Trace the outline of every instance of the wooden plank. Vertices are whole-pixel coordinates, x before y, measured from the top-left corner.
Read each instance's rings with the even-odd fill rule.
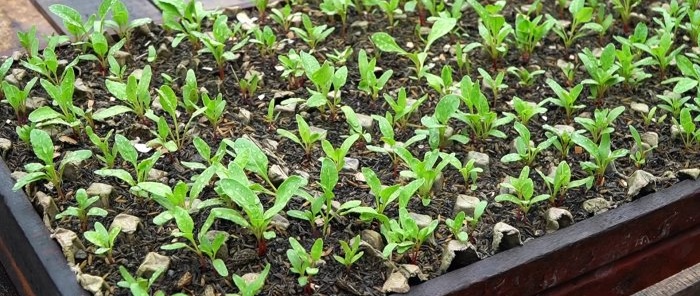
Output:
[[[558,286],[566,285],[571,281],[590,272],[615,262],[657,243],[662,242],[700,225],[700,181],[685,181],[659,192],[643,197],[636,201],[577,223],[569,227],[531,241],[522,246],[495,255],[465,267],[446,274],[412,288],[408,295],[535,295]],[[653,267],[644,265],[635,267],[651,273],[655,272]],[[641,288],[652,285],[657,282],[650,282]],[[604,293],[599,295],[616,295],[616,293]],[[694,265],[697,261],[685,266]],[[580,295],[578,291],[572,295]]]
[[[92,14],[96,13],[102,1],[100,0],[31,0],[37,8],[54,27],[60,32],[64,34],[67,32],[61,19],[57,16],[50,12],[49,7],[53,4],[63,4],[71,7],[77,10],[85,20]],[[130,19],[145,18],[150,18],[157,22],[159,22],[161,18],[161,12],[150,2],[146,0],[121,0],[127,7]]]
[[[634,294],[634,296],[665,296],[670,295],[683,296],[700,295],[700,264],[696,264],[654,285]]]
[[[636,252],[620,260],[610,263],[562,285],[541,293],[542,296],[593,295],[630,295],[664,279],[700,261],[700,234],[700,224],[693,229]],[[654,295],[677,295],[674,293],[660,294]]]
[[[22,49],[16,34],[17,32],[30,30],[32,26],[36,26],[38,36],[46,36],[57,32],[51,25],[33,5],[27,0],[4,0],[0,8],[0,41],[0,56],[10,56],[13,51]],[[39,47],[43,47],[42,43]]]
[[[58,244],[50,238],[50,233],[26,196],[22,191],[12,191],[14,181],[10,176],[10,172],[5,163],[0,158],[0,260],[18,292],[22,295],[50,296],[55,295],[69,295],[82,296],[88,293],[78,285],[76,276],[69,267],[66,259]]]

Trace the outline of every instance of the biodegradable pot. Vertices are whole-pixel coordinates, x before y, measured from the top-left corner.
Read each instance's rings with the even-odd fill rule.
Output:
[[[413,287],[407,295],[630,295],[700,262],[700,181],[688,180],[572,225],[568,227],[528,242],[521,247],[508,250]]]

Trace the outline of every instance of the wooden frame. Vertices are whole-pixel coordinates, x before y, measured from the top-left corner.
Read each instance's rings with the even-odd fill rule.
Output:
[[[522,246],[495,255],[460,269],[451,272],[412,288],[408,295],[628,295],[652,285],[700,261],[700,181],[684,181],[671,187],[580,222],[559,231],[531,241]]]

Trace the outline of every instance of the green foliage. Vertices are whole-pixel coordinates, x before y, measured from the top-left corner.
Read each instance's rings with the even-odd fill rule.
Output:
[[[112,228],[108,231],[100,222],[95,222],[95,231],[88,231],[84,232],[84,238],[94,245],[99,248],[95,250],[95,254],[101,255],[102,254],[106,254],[107,263],[111,264],[115,263],[112,254],[113,254],[113,250],[117,236],[121,233],[121,228],[117,226]]]
[[[308,15],[302,13],[302,20],[303,28],[293,27],[291,29],[298,37],[308,44],[312,52],[315,51],[316,47],[319,42],[323,42],[335,29],[334,27],[328,28],[328,26],[324,24],[324,25],[315,26],[311,21]]]
[[[197,33],[202,32],[205,20],[215,15],[214,12],[205,10],[201,1],[190,0],[187,3],[183,0],[158,0],[154,2],[162,12],[163,25],[166,29],[171,30],[177,33],[173,39],[171,46],[176,48],[184,38],[187,38],[195,50],[201,49],[201,42]]]
[[[60,84],[54,84],[48,80],[42,79],[40,81],[41,85],[53,100],[53,104],[58,106],[61,112],[57,112],[49,106],[40,107],[29,114],[28,119],[39,126],[54,125],[58,124],[67,126],[72,128],[76,134],[82,125],[80,118],[86,115],[82,109],[75,105],[73,96],[74,92],[75,74],[73,68],[68,68],[65,72],[64,78]]]
[[[512,121],[512,117],[503,117],[499,118],[496,112],[491,110],[486,96],[482,93],[478,82],[474,83],[466,75],[462,80],[460,84],[462,100],[467,106],[468,112],[457,112],[455,118],[465,123],[471,130],[474,137],[481,140],[484,140],[490,137],[502,138],[506,138],[506,134],[499,130],[498,127],[506,124]]]
[[[172,152],[185,146],[190,137],[190,131],[193,120],[204,112],[206,108],[199,108],[192,114],[184,125],[180,126],[178,119],[179,118],[177,108],[179,100],[172,88],[167,85],[163,85],[157,90],[159,97],[159,101],[165,114],[170,117],[172,124],[168,123],[164,117],[155,115],[150,112],[147,116],[153,121],[157,123],[157,131],[153,133],[158,137],[149,143],[151,145],[161,146]]]
[[[33,55],[25,61],[21,61],[22,66],[41,75],[55,84],[59,84],[60,82],[66,74],[68,69],[72,67],[78,63],[78,59],[75,59],[67,64],[64,68],[63,74],[59,76],[58,70],[59,66],[59,62],[55,50],[56,46],[67,41],[67,37],[63,36],[52,36],[48,37],[46,46],[40,56],[39,54]]]
[[[341,95],[340,91],[347,81],[348,71],[346,66],[337,68],[327,61],[321,65],[316,58],[312,55],[302,51],[300,54],[302,65],[308,79],[314,84],[315,90],[307,89],[311,95],[306,101],[306,105],[312,108],[319,108],[323,111],[328,107],[332,118],[336,118],[338,106],[340,105]],[[331,94],[331,88],[334,90]]]
[[[144,120],[146,114],[151,108],[150,84],[152,76],[151,66],[146,65],[141,73],[139,78],[133,73],[129,75],[126,83],[109,80],[105,80],[105,84],[108,91],[116,98],[124,103],[124,105],[117,105],[95,112],[93,119],[100,121],[127,112],[132,112]]]
[[[384,257],[390,257],[395,250],[399,255],[409,251],[412,253],[409,256],[412,264],[417,263],[417,257],[422,245],[428,237],[430,237],[439,224],[438,220],[432,220],[425,228],[419,228],[414,219],[409,214],[406,208],[400,207],[398,221],[394,219],[389,220],[387,224],[381,224],[381,232],[387,241],[387,244],[383,250]]]
[[[617,60],[616,63],[619,67],[618,73],[623,78],[626,85],[635,87],[644,80],[652,77],[652,75],[644,71],[643,67],[648,66],[653,64],[653,59],[650,57],[646,57],[638,60],[638,55],[632,52],[631,48],[628,44],[623,44],[620,50],[616,50],[616,56]]]
[[[246,185],[234,179],[225,178],[220,181],[218,188],[224,195],[240,207],[246,214],[245,218],[237,211],[230,208],[216,208],[212,209],[207,219],[202,227],[202,232],[210,228],[217,219],[222,219],[230,221],[250,230],[256,238],[258,243],[258,255],[263,256],[267,250],[266,240],[276,236],[274,231],[268,231],[269,225],[275,215],[282,211],[292,197],[297,194],[298,190],[307,184],[307,180],[298,176],[291,176],[279,186],[273,205],[269,208],[265,210],[257,194]]]
[[[568,10],[572,17],[572,20],[567,29],[562,23],[550,17],[548,18],[553,19],[556,24],[552,29],[563,41],[566,48],[570,48],[573,43],[577,40],[597,31],[601,30],[600,25],[591,21],[593,17],[594,8],[585,6],[585,0],[571,0]]]
[[[249,283],[241,277],[235,274],[233,276],[233,281],[236,286],[239,290],[239,293],[233,295],[248,296],[252,296],[256,295],[260,293],[265,283],[265,281],[269,273],[271,265],[267,263],[264,268],[255,279],[255,280]]]
[[[590,118],[576,117],[574,121],[584,127],[591,135],[594,142],[598,142],[602,135],[611,133],[615,130],[611,125],[625,110],[625,106],[619,106],[613,109],[597,109],[594,111],[594,115],[592,119]]]
[[[224,74],[225,62],[236,59],[236,53],[247,44],[249,38],[246,38],[239,40],[230,48],[226,50],[226,42],[234,36],[234,33],[228,25],[228,19],[226,15],[219,15],[214,22],[211,35],[200,33],[196,31],[192,33],[206,46],[200,50],[200,53],[208,53],[212,54],[219,69],[219,77],[222,81],[224,78]]]
[[[500,13],[506,2],[498,2],[492,5],[482,6],[477,0],[469,0],[467,1],[479,16],[478,31],[482,39],[482,43],[485,48],[494,62],[494,63],[505,56],[507,54],[508,48],[507,38],[513,33],[513,29],[511,25],[507,23],[504,16]]]
[[[100,150],[101,155],[94,155],[105,164],[105,168],[110,168],[114,167],[115,161],[118,155],[118,151],[116,145],[113,145],[111,150],[109,146],[108,139],[112,137],[114,130],[110,130],[104,138],[99,137],[93,130],[90,126],[87,126],[85,130],[88,137],[94,146]]]
[[[281,136],[290,140],[302,146],[305,152],[307,157],[310,157],[313,151],[314,145],[316,142],[320,141],[326,137],[325,133],[319,133],[311,130],[310,126],[308,124],[303,118],[302,116],[297,114],[296,117],[298,136],[287,130],[283,129],[277,129],[277,133]]]
[[[138,152],[131,142],[125,137],[117,133],[114,137],[114,144],[120,156],[132,166],[135,172],[136,179],[127,171],[123,169],[102,169],[95,171],[95,174],[105,177],[113,177],[117,178],[131,186],[135,186],[139,183],[146,181],[152,168],[163,153],[157,151],[151,156],[140,161],[138,159]],[[137,190],[135,193],[140,194]],[[135,188],[131,187],[133,191]]]
[[[546,71],[539,69],[531,71],[524,67],[516,67],[512,66],[507,68],[507,72],[515,76],[519,79],[518,85],[526,87],[532,87],[536,80],[536,77],[544,74]]]
[[[54,162],[55,152],[53,143],[49,134],[41,129],[32,129],[30,133],[30,141],[34,154],[42,163],[27,163],[24,167],[28,174],[17,180],[12,190],[18,190],[31,183],[41,180],[50,181],[58,193],[58,197],[62,199],[64,196],[62,188],[64,171],[67,165],[73,165],[78,164],[85,160],[89,159],[92,155],[91,150],[79,150],[66,152],[58,167]]]
[[[303,78],[305,71],[304,67],[302,63],[300,55],[296,53],[294,49],[290,49],[287,55],[282,54],[278,55],[278,59],[284,70],[281,75],[281,77],[286,78],[289,83],[289,87],[292,89],[296,89],[302,86],[304,81]]]
[[[323,13],[327,15],[332,16],[336,15],[340,17],[342,25],[342,32],[345,33],[346,31],[347,14],[350,7],[356,6],[349,0],[324,0],[320,3],[319,7]]]
[[[336,167],[336,170],[339,171],[344,167],[345,163],[345,157],[352,146],[359,138],[359,134],[355,134],[346,138],[343,142],[340,147],[334,148],[328,140],[324,139],[322,141],[322,148],[328,158],[334,162]]]
[[[478,71],[482,77],[482,81],[483,85],[491,90],[493,97],[494,102],[497,102],[499,97],[500,91],[508,88],[507,84],[503,83],[505,77],[506,71],[500,71],[495,77],[490,74],[485,70],[481,68],[477,68]]]
[[[204,110],[202,114],[206,117],[212,127],[216,129],[223,119],[222,116],[227,106],[226,102],[223,98],[221,93],[217,94],[212,100],[207,93],[202,93],[201,97],[203,105]]]
[[[359,137],[363,140],[365,144],[371,142],[371,135],[369,132],[365,131],[360,121],[358,116],[350,106],[343,106],[339,109],[341,109],[345,115],[346,121],[349,127],[349,136],[357,135]]]
[[[6,100],[14,110],[18,125],[26,123],[27,119],[27,115],[26,100],[38,79],[39,78],[35,77],[26,84],[23,89],[18,88],[17,86],[13,85],[6,81],[2,81],[1,85],[2,87],[2,92]],[[8,59],[9,63],[5,61],[5,64],[12,65],[11,59]],[[4,72],[0,68],[0,77],[5,77],[2,72]]]
[[[653,65],[658,65],[662,77],[664,77],[670,64],[685,47],[685,45],[681,45],[673,49],[673,35],[665,31],[660,37],[654,36],[645,43],[643,44],[636,43],[635,46],[650,55],[653,60]]]
[[[384,94],[384,98],[386,102],[393,111],[392,120],[389,121],[392,125],[401,129],[402,128],[406,127],[410,118],[414,113],[428,98],[427,94],[423,96],[417,100],[409,101],[409,98],[407,96],[406,89],[402,87],[397,92],[396,99],[387,94]]]
[[[509,202],[517,205],[524,214],[527,214],[530,208],[535,204],[550,198],[550,194],[543,194],[534,196],[534,181],[529,177],[530,169],[527,165],[521,171],[519,178],[508,177],[507,182],[500,183],[499,186],[507,189],[513,193],[508,193],[500,194],[494,198],[496,202]]]
[[[453,166],[457,169],[462,176],[467,187],[471,182],[470,190],[477,190],[477,185],[476,183],[478,175],[483,172],[483,168],[475,167],[475,159],[470,159],[469,161],[465,161],[463,165],[456,159],[452,161]]]
[[[465,74],[471,74],[472,70],[472,63],[468,53],[482,46],[479,42],[474,42],[467,44],[463,45],[458,42],[455,46],[455,57],[459,72]]]
[[[268,26],[266,26],[262,29],[256,27],[253,31],[254,38],[250,42],[258,45],[259,50],[263,55],[268,56],[274,54],[277,48],[277,43],[276,36],[272,29]]]
[[[449,154],[435,150],[426,152],[423,159],[421,160],[413,156],[410,151],[402,147],[397,147],[394,152],[402,159],[404,163],[409,169],[401,171],[400,174],[403,178],[412,179],[423,180],[423,184],[418,188],[418,195],[422,198],[423,205],[427,206],[430,202],[431,191],[437,181],[442,181],[438,178],[442,175],[442,172],[446,166],[452,162],[455,158],[454,154]],[[438,163],[438,159],[442,160]]]
[[[555,138],[549,138],[535,146],[531,139],[531,134],[527,127],[518,122],[514,122],[514,129],[518,132],[519,136],[514,140],[515,152],[503,156],[500,161],[504,163],[520,161],[524,163],[527,166],[531,165],[535,160],[538,154],[551,146],[555,140]]]
[[[683,108],[680,113],[679,121],[673,118],[674,125],[679,126],[680,133],[680,137],[686,148],[690,148],[694,145],[700,144],[700,129],[696,127],[696,125],[691,115],[689,108]]]
[[[548,175],[546,175],[537,169],[537,172],[545,182],[549,193],[549,199],[550,203],[554,203],[559,198],[565,196],[567,191],[572,188],[579,187],[585,185],[589,188],[592,184],[593,178],[590,176],[583,179],[572,181],[571,178],[571,169],[566,161],[561,161],[554,172]]]
[[[453,117],[458,110],[460,103],[460,97],[456,95],[449,95],[442,97],[435,107],[434,115],[428,116],[424,116],[421,120],[421,124],[428,129],[426,130],[416,130],[416,134],[427,134],[429,145],[432,149],[438,149],[444,147],[452,141],[456,141],[465,144],[468,142],[468,138],[465,136],[457,134],[453,135],[448,135],[447,130],[449,126],[449,119]]]
[[[117,285],[122,288],[128,288],[132,296],[149,296],[151,295],[150,291],[151,287],[165,271],[164,269],[159,269],[154,272],[153,273],[150,278],[146,279],[142,278],[134,278],[128,271],[124,266],[120,266],[119,269],[120,274],[123,280],[118,282]],[[153,296],[165,296],[164,292],[159,290],[154,293]]]
[[[370,189],[370,193],[375,197],[375,208],[365,207],[357,207],[350,210],[349,212],[359,213],[362,220],[369,222],[373,219],[378,218],[382,223],[388,220],[384,213],[392,203],[398,199],[399,204],[399,208],[406,207],[410,199],[426,180],[421,179],[417,179],[405,185],[395,184],[390,186],[381,184],[381,181],[373,170],[369,168],[363,167],[362,172]]]
[[[271,18],[284,29],[285,32],[289,32],[292,23],[295,17],[296,17],[300,14],[296,12],[293,13],[290,5],[286,4],[285,6],[279,9],[275,8],[272,8],[271,13]]]
[[[131,34],[134,29],[151,23],[153,21],[149,18],[142,18],[136,19],[129,21],[129,13],[126,5],[120,0],[110,0],[112,3],[111,9],[112,11],[112,20],[106,20],[105,23],[107,26],[115,29],[119,37],[127,42],[131,39]]]
[[[597,58],[591,50],[587,48],[584,48],[583,53],[579,53],[578,56],[581,60],[586,70],[590,77],[590,79],[586,79],[581,82],[582,84],[591,86],[591,93],[593,97],[599,101],[603,99],[608,89],[624,81],[624,78],[617,73],[619,66],[615,64],[615,45],[610,42],[603,50],[599,58]]]
[[[650,155],[651,151],[657,148],[657,146],[651,146],[648,144],[643,142],[639,133],[633,125],[629,125],[630,133],[635,142],[635,147],[631,150],[630,157],[633,162],[634,162],[635,166],[639,168],[646,164],[646,158]]]
[[[75,198],[77,203],[77,207],[71,206],[67,208],[62,212],[56,215],[55,219],[60,219],[71,216],[76,217],[79,219],[82,231],[86,231],[88,224],[88,216],[98,216],[103,217],[107,215],[107,211],[101,208],[92,205],[99,200],[100,196],[95,196],[89,197],[85,190],[81,188],[76,191]]]
[[[393,74],[393,70],[390,69],[386,71],[377,79],[375,71],[376,69],[376,59],[374,58],[368,61],[366,53],[362,48],[358,55],[358,64],[360,75],[360,81],[357,88],[369,95],[375,101],[378,97],[379,93],[384,87]]]
[[[452,30],[456,25],[456,19],[440,17],[435,20],[428,36],[423,50],[419,52],[408,52],[398,46],[398,45],[393,37],[387,33],[383,32],[374,33],[370,38],[376,48],[383,52],[394,53],[407,58],[413,62],[417,80],[423,77],[427,71],[425,68],[425,63],[431,46],[436,40],[452,31]]]
[[[605,173],[609,165],[619,158],[626,156],[630,152],[626,149],[611,150],[610,133],[603,133],[599,144],[596,144],[586,137],[579,134],[572,134],[572,141],[580,146],[590,154],[591,161],[581,162],[581,167],[595,177],[597,181],[596,185],[602,185],[604,182]]]
[[[545,135],[548,138],[552,138],[556,139],[551,143],[560,153],[560,159],[566,159],[571,148],[573,143],[571,140],[572,134],[580,134],[584,132],[583,130],[573,130],[573,128],[569,129],[564,127],[559,128],[544,124],[543,127],[546,130]]]
[[[39,47],[39,40],[37,36],[37,28],[34,24],[31,29],[27,32],[17,31],[17,37],[26,53],[28,58],[30,59],[33,57],[38,55]],[[0,71],[0,77],[4,77],[3,71]]]
[[[349,270],[353,264],[362,257],[364,253],[363,251],[359,251],[359,247],[361,239],[359,235],[350,240],[352,244],[351,246],[346,242],[341,240],[339,242],[344,253],[344,258],[337,255],[333,256],[335,260],[343,265]]]
[[[515,114],[507,112],[504,112],[503,114],[516,120],[524,125],[527,125],[530,119],[540,114],[543,114],[547,112],[547,108],[541,107],[547,102],[543,101],[537,104],[532,102],[525,101],[516,96],[517,97],[513,97],[512,104]]]
[[[571,119],[575,110],[581,109],[585,107],[585,105],[580,105],[576,104],[577,101],[583,89],[583,84],[579,84],[569,90],[567,90],[560,86],[555,80],[551,79],[547,79],[546,83],[552,90],[556,94],[557,98],[550,97],[542,102],[548,102],[564,109],[568,120],[572,120]]]
[[[538,43],[542,41],[548,34],[551,28],[555,25],[555,21],[552,19],[548,19],[544,21],[542,15],[537,16],[531,20],[529,16],[521,14],[516,14],[514,36],[516,46],[521,52],[521,56],[527,61],[529,57],[534,51]]]
[[[323,251],[323,239],[316,239],[309,252],[294,238],[290,236],[289,241],[292,248],[287,250],[286,254],[291,266],[290,271],[299,275],[298,280],[298,284],[301,286],[306,286],[310,284],[312,280],[312,277],[319,273],[319,269],[317,266],[321,258]]]
[[[465,213],[461,211],[457,213],[454,219],[446,218],[445,223],[448,228],[452,234],[454,238],[458,240],[463,242],[467,242],[469,238],[468,233],[464,231]]]
[[[226,236],[222,233],[217,233],[214,239],[210,241],[206,231],[209,228],[205,228],[206,224],[200,230],[196,239],[194,232],[194,222],[188,211],[178,206],[173,206],[167,209],[176,221],[177,231],[173,231],[171,235],[177,238],[182,237],[186,239],[189,244],[181,242],[175,242],[161,246],[161,249],[168,250],[176,250],[186,248],[196,253],[200,258],[206,255],[210,260],[214,268],[220,276],[228,276],[228,270],[223,260],[217,257],[217,253],[226,240]]]

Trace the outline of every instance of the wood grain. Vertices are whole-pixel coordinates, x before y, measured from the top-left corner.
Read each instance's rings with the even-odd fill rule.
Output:
[[[696,264],[654,285],[634,294],[634,296],[665,296],[669,295],[684,296],[700,295],[700,264]]]
[[[14,51],[22,49],[16,33],[20,31],[26,31],[30,30],[32,26],[37,26],[37,34],[41,36],[51,35],[56,32],[49,22],[45,20],[41,13],[31,4],[29,0],[4,0],[0,6],[0,41],[0,56],[9,56]]]

